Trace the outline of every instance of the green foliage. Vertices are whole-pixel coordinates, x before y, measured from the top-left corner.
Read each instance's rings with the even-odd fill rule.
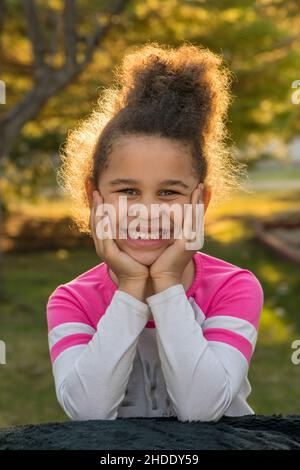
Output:
[[[115,26],[100,45],[93,62],[75,82],[52,99],[42,111],[34,124],[23,129],[22,137],[33,150],[36,142],[30,134],[56,134],[63,140],[69,127],[73,126],[77,120],[89,113],[98,95],[99,87],[111,85],[113,68],[131,46],[149,41],[156,41],[176,46],[185,40],[208,47],[214,51],[223,55],[225,60],[236,76],[233,86],[234,101],[230,112],[228,125],[237,144],[245,144],[251,138],[261,139],[267,136],[279,134],[286,139],[300,132],[299,108],[291,102],[292,82],[297,79],[296,66],[299,62],[300,44],[296,32],[300,26],[300,8],[294,0],[273,2],[251,1],[239,2],[235,0],[203,2],[197,1],[179,1],[135,0],[130,2],[126,11],[121,17],[114,19]],[[30,87],[32,81],[31,54],[24,17],[20,13],[18,2],[10,1],[2,39],[3,76],[7,84],[8,102],[7,108],[12,107]],[[86,36],[95,27],[96,21],[105,22],[107,15],[106,9],[108,2],[82,2],[78,2],[77,27],[80,38],[80,47],[84,47]],[[62,1],[39,2],[39,14],[48,46],[53,18],[61,13]],[[55,63],[58,68],[62,58],[62,46],[55,58]],[[51,151],[57,150],[57,141],[52,139]],[[61,47],[63,42],[61,32],[57,39]],[[46,139],[40,143],[48,147]],[[19,153],[20,147],[16,144],[15,150]],[[14,55],[10,52],[13,44]]]

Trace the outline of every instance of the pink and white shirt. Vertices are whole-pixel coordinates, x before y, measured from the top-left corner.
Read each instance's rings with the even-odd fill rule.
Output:
[[[181,421],[217,421],[223,416],[238,416],[255,413],[246,400],[251,391],[247,374],[256,343],[258,327],[263,304],[263,290],[258,280],[252,272],[202,252],[196,252],[193,257],[195,268],[194,280],[186,292],[182,284],[177,284],[149,297],[143,302],[119,289],[109,275],[107,263],[103,262],[64,284],[59,285],[50,296],[47,305],[47,316],[49,347],[57,399],[69,418],[73,420],[100,419],[115,419],[119,417],[146,417],[175,416]],[[152,311],[154,322],[148,319]]]

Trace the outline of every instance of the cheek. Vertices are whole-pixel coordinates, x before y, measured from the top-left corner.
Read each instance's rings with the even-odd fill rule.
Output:
[[[184,197],[169,204],[168,213],[166,210],[165,215],[166,221],[170,218],[171,224],[172,226],[179,225],[180,227],[184,217],[185,204],[186,205],[190,203],[190,201],[188,197]],[[174,206],[174,210],[172,210],[172,206]]]
[[[118,238],[119,225],[119,208],[118,199],[114,197],[109,196],[105,198],[104,203],[108,205],[107,208],[109,207],[109,211],[112,223],[115,225],[116,229],[116,238]],[[107,210],[105,210],[105,213],[107,213]]]

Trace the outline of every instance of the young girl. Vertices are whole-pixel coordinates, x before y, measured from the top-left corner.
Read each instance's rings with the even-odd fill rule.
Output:
[[[138,48],[126,56],[117,71],[118,86],[105,90],[97,108],[68,137],[60,173],[63,185],[76,202],[74,216],[80,230],[92,234],[97,254],[102,262],[68,282],[57,287],[48,300],[47,315],[50,354],[57,398],[68,417],[73,420],[94,419],[115,419],[119,417],[146,417],[175,416],[181,421],[217,421],[223,416],[238,416],[255,413],[246,401],[251,389],[247,375],[256,340],[263,299],[263,292],[260,283],[251,271],[199,251],[185,249],[184,239],[174,239],[174,220],[170,219],[170,238],[163,238],[159,229],[159,239],[120,238],[118,227],[114,238],[99,239],[96,232],[97,208],[108,202],[119,213],[119,196],[126,196],[128,207],[139,202],[149,208],[154,204],[180,205],[203,203],[206,212],[210,200],[222,198],[228,189],[237,185],[237,175],[241,167],[230,158],[230,149],[224,144],[226,133],[224,121],[231,98],[229,88],[231,73],[223,66],[221,57],[204,48],[185,43],[176,49],[153,43]]]

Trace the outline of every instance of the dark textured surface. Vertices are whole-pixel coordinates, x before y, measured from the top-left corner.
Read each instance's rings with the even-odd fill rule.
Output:
[[[300,449],[300,415],[293,415],[284,417],[280,415],[264,416],[254,415],[239,417],[224,417],[216,423],[190,422],[179,422],[176,417],[166,418],[120,418],[113,420],[70,421],[57,423],[48,423],[37,425],[25,425],[0,429],[0,450],[17,449],[62,449],[131,450],[135,449],[148,450],[175,450],[188,449],[192,450],[213,449]]]

